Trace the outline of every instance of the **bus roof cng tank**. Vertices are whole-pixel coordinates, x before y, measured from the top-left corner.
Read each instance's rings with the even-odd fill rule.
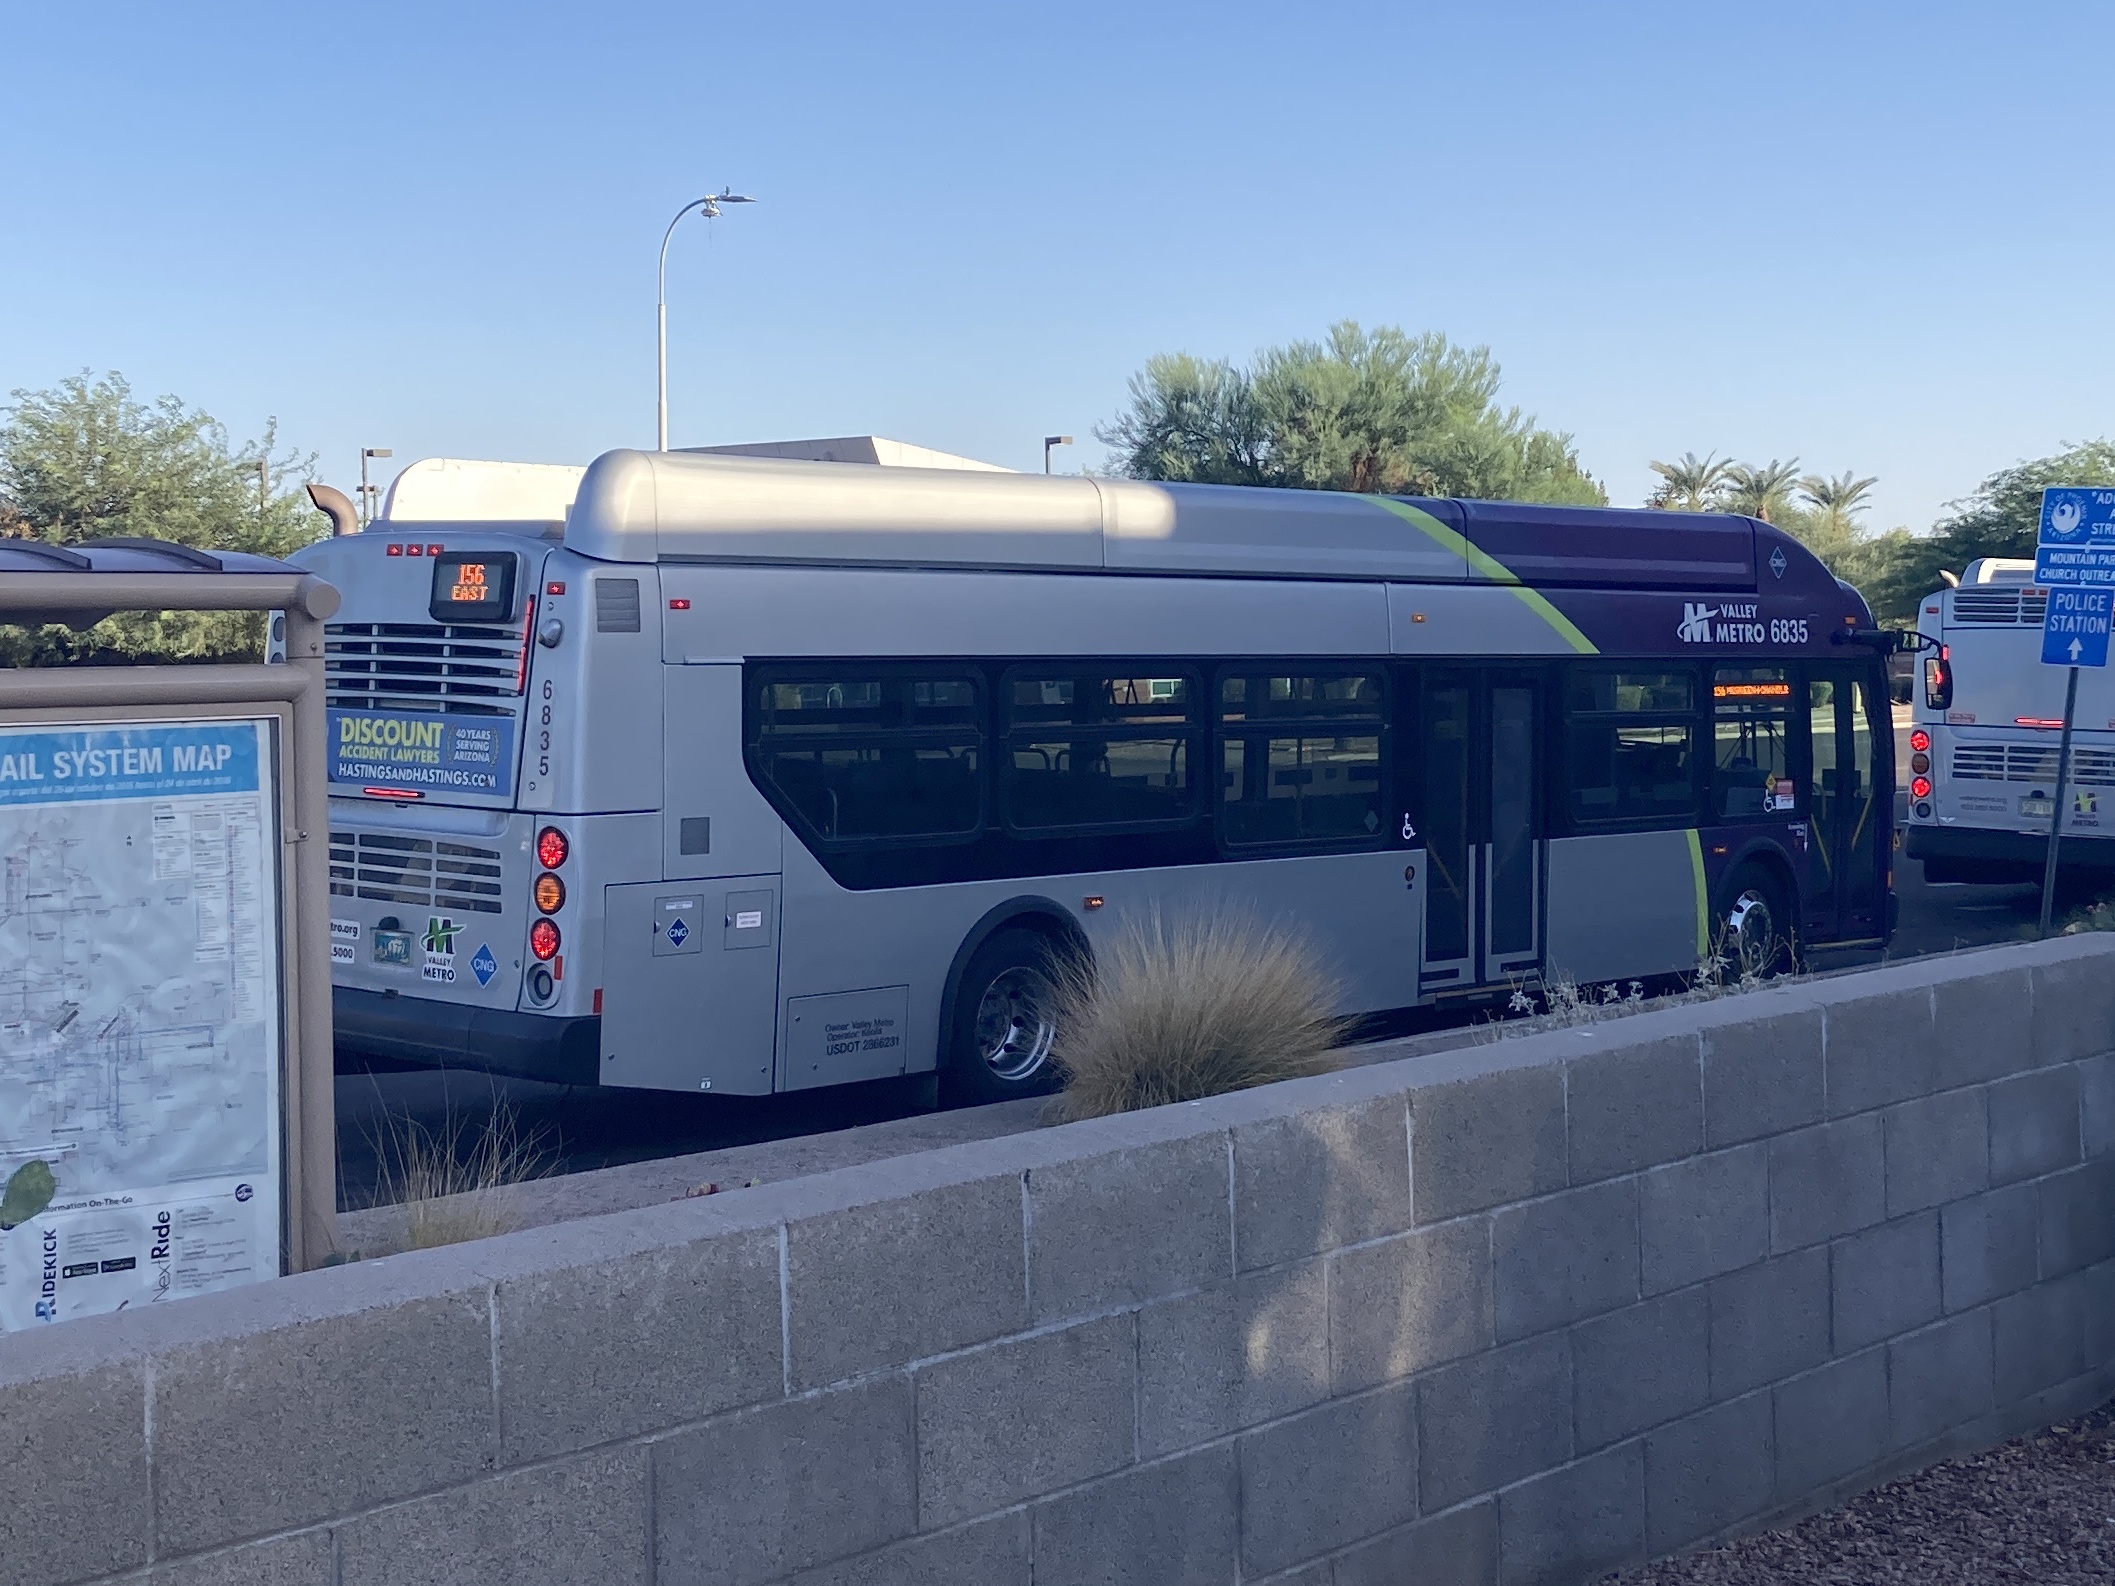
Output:
[[[1757,524],[1734,516],[1366,496],[1348,493],[908,467],[877,469],[749,456],[619,450],[598,457],[582,479],[564,530],[568,549],[606,561],[958,567],[1457,582],[1490,580],[1543,586],[1747,590],[1757,587]],[[1811,563],[1809,553],[1773,535],[1771,545]]]

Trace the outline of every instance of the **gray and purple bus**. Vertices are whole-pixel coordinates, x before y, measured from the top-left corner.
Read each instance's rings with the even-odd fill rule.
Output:
[[[370,528],[319,543],[298,558],[344,592],[328,641],[336,1003],[341,1043],[383,1055],[575,1083],[755,1095],[935,1070],[963,1098],[998,1099],[1047,1085],[1055,1032],[1044,1004],[1052,953],[1092,953],[1129,919],[1238,908],[1302,933],[1339,987],[1347,1016],[1480,1003],[1559,977],[1584,985],[1681,975],[1728,942],[1772,962],[1794,947],[1884,939],[1891,927],[1892,771],[1885,679],[1865,603],[1789,536],[1748,518],[1201,486],[692,453],[610,452],[583,471],[430,461],[407,470]]]

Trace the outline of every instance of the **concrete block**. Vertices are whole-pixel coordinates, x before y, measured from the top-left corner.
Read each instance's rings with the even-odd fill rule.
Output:
[[[1815,1246],[1717,1279],[1709,1286],[1712,1392],[1716,1398],[1730,1398],[1822,1363],[1830,1357],[1831,1294],[1828,1250]]]
[[[1625,1179],[1563,1193],[1496,1213],[1492,1223],[1497,1335],[1501,1341],[1520,1338],[1630,1303],[1640,1296],[1637,1180]]]
[[[725,1417],[653,1445],[653,1519],[656,1586],[750,1586],[873,1549],[917,1530],[918,1496],[912,1382],[907,1375],[894,1375]]]
[[[1831,1118],[1840,1118],[1926,1094],[1935,1089],[1935,1048],[1931,990],[1928,984],[1875,993],[1859,983],[1829,983],[1816,991],[1825,1001],[1826,1111]]]
[[[1647,1172],[1640,1179],[1642,1285],[1645,1293],[1660,1293],[1762,1261],[1770,1252],[1770,1189],[1767,1145],[1757,1143],[1697,1157]]]
[[[1886,1212],[1892,1218],[1976,1194],[1989,1186],[1989,1150],[1990,1128],[1984,1089],[1970,1088],[1920,1097],[1887,1108],[1881,1115],[1884,1127]]]
[[[1130,1464],[1135,1448],[1135,1320],[1127,1313],[981,1349],[921,1368],[916,1374],[919,1526],[924,1530],[949,1525]]]
[[[2032,966],[2032,1004],[2030,1050],[2033,1061],[2044,1065],[2077,1061],[2106,1054],[2115,1046],[2115,973],[2106,954],[2091,954]]]
[[[1981,1308],[1891,1341],[1887,1347],[1891,1444],[1898,1449],[1917,1447],[1956,1427],[1989,1413],[1993,1407],[1994,1363],[1990,1311]]]
[[[2096,1369],[2115,1364],[2115,1261],[2102,1263],[2079,1274],[2074,1280],[2079,1286],[2083,1315],[2084,1347],[2085,1358],[2089,1366]]]
[[[1411,1225],[1407,1102],[1398,1095],[1248,1123],[1233,1129],[1235,1245],[1238,1269],[1246,1270],[1299,1259],[1406,1229]]]
[[[1591,1450],[1700,1408],[1710,1399],[1710,1306],[1707,1291],[1700,1285],[1576,1325],[1572,1332],[1576,1440],[1579,1451]]]
[[[1564,1079],[1561,1067],[1553,1063],[1490,1073],[1420,1088],[1411,1093],[1413,1202],[1415,1220],[1420,1224],[1440,1221],[1563,1188],[1568,1183]]]
[[[1027,1326],[1022,1190],[1017,1174],[1004,1174],[867,1203],[786,1224],[786,1294],[791,1386],[795,1393],[1019,1332]]]
[[[2084,1155],[2089,1159],[2115,1154],[2115,1055],[2087,1059],[2078,1065],[2081,1090],[2081,1134]]]
[[[1878,1347],[1838,1360],[1774,1388],[1777,1490],[1780,1502],[1794,1503],[1826,1486],[1879,1464],[1890,1447],[1887,1350]]]
[[[1239,1475],[1235,1447],[1224,1444],[1157,1464],[1139,1467],[1035,1506],[1033,1513],[1033,1580],[1040,1586],[1222,1586],[1235,1578],[1240,1502]],[[963,1580],[983,1586],[982,1577],[956,1577]]]
[[[1144,1143],[1098,1156],[1032,1168],[1028,1174],[1030,1303],[1033,1321],[1062,1320],[1193,1288],[1233,1275],[1227,1136],[1211,1134]]]
[[[1463,1507],[1392,1530],[1336,1556],[1332,1586],[1401,1586],[1410,1581],[1419,1586],[1493,1586],[1497,1578],[1498,1534],[1496,1505],[1488,1501]]]
[[[1599,1579],[1607,1572],[1643,1561],[1645,1547],[1645,1445],[1633,1441],[1509,1488],[1499,1496],[1500,1586],[1552,1586]]]
[[[1573,1456],[1572,1368],[1568,1335],[1555,1334],[1500,1348],[1445,1366],[1417,1379],[1421,1459],[1420,1496],[1424,1511],[1435,1512],[1561,1464]]]
[[[1825,1115],[1822,1013],[1816,1008],[1792,1008],[1753,1019],[1714,1026],[1703,1031],[1703,1084],[1707,1147],[1716,1148],[1758,1139],[1820,1122]]]
[[[2014,1076],[1989,1087],[1991,1183],[2004,1184],[2052,1173],[2080,1161],[2081,1090],[2079,1069],[2067,1064]]]
[[[0,1338],[0,1534],[0,1582],[15,1586],[78,1581],[143,1562],[150,1556],[151,1515],[146,1450],[146,1394],[144,1374],[136,1360],[104,1364],[96,1347],[57,1337]],[[110,1325],[84,1322],[65,1327],[104,1330]]]
[[[1883,1124],[1876,1114],[1808,1128],[1770,1141],[1772,1252],[1777,1253],[1808,1246],[1885,1220],[1885,1156]]]
[[[1957,1312],[1979,1306],[2000,1295],[2030,1287],[2038,1279],[2038,1228],[2041,1195],[2034,1184],[2009,1186],[1941,1209],[1943,1296],[1946,1311]]]
[[[496,1465],[489,1297],[481,1286],[457,1293],[413,1298],[269,1328],[234,1341],[218,1337],[171,1347],[154,1360],[155,1498],[159,1553],[174,1554],[306,1525],[416,1493],[475,1479]]]
[[[1357,1397],[1338,1400],[1269,1427],[1242,1435],[1240,1440],[1241,1562],[1244,1579],[1291,1567],[1413,1519],[1418,1513],[1419,1439],[1412,1384],[1399,1384]]]
[[[602,1450],[532,1470],[512,1472],[452,1491],[370,1512],[337,1527],[341,1586],[572,1586],[582,1580],[644,1586],[652,1572],[649,1544],[649,1453],[643,1445]],[[694,1561],[663,1558],[664,1579],[707,1579],[711,1576],[690,1571]]]
[[[705,1418],[719,1411],[783,1395],[778,1241],[769,1230],[754,1230],[497,1283],[501,1461],[510,1465]],[[846,1298],[855,1308],[862,1297],[855,1290]]]
[[[824,1565],[787,1578],[782,1586],[931,1586],[935,1583],[961,1583],[965,1586],[1031,1586],[1030,1515],[1025,1508],[949,1530],[914,1537],[850,1559]]]
[[[1928,1211],[1838,1240],[1831,1247],[1832,1303],[1832,1344],[1839,1356],[1932,1321],[1941,1314],[1938,1214]]]
[[[1717,1406],[1649,1434],[1644,1441],[1648,1554],[1668,1554],[1766,1510],[1773,1499],[1774,1461],[1770,1394],[1758,1393]]]
[[[2031,1006],[2031,981],[2027,967],[2021,965],[1936,981],[1933,990],[1936,1016],[1932,1034],[1935,1088],[1952,1088],[1998,1078],[2034,1066],[2028,1047],[2028,1020],[2021,1017]]]
[[[1334,1391],[1340,1394],[1379,1384],[1491,1346],[1497,1340],[1490,1220],[1476,1216],[1340,1253],[1329,1258],[1329,1352]]]
[[[2071,1281],[2056,1281],[1996,1300],[1992,1307],[1995,1400],[2000,1411],[2017,1404],[2036,1393],[2080,1375],[2085,1370],[2083,1290]]]
[[[142,1575],[126,1577],[129,1586],[252,1586],[337,1586],[330,1529],[318,1528],[159,1564]]]
[[[2039,1181],[2041,1277],[2051,1278],[2115,1257],[2115,1160],[2097,1160]]]
[[[1330,1397],[1329,1291],[1325,1257],[1250,1273],[1199,1292],[1146,1306],[1138,1315],[1139,1434],[1142,1457],[1156,1458],[1307,1407]]]
[[[1577,1186],[1690,1156],[1703,1147],[1703,1112],[1699,1040],[1692,1033],[1620,1047],[1581,1058],[1566,1065],[1569,1181]]]

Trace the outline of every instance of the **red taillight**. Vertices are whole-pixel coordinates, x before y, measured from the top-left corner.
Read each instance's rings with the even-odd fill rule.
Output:
[[[566,584],[561,581],[552,581],[547,584],[547,594],[551,596],[563,596],[566,591]]]
[[[1922,800],[1930,797],[1932,790],[1932,783],[1928,777],[1919,776],[1913,778],[1910,785],[1910,791],[1915,799]]]
[[[546,870],[556,870],[564,864],[569,855],[569,841],[558,828],[546,827],[538,833],[536,848],[539,864]]]
[[[416,790],[375,787],[369,786],[362,789],[364,795],[394,800],[415,800],[423,798],[423,793]]]
[[[691,601],[687,598],[671,598],[668,603],[669,609],[675,611],[688,611],[691,607]]]
[[[1913,730],[1909,738],[1909,743],[1912,750],[1918,752],[1925,752],[1929,750],[1931,741],[1928,732],[1923,729],[1919,728]]]
[[[399,543],[388,543],[385,550],[385,555],[389,557],[398,557],[404,555],[404,546]]]
[[[515,692],[521,693],[525,691],[534,626],[535,597],[530,594],[525,603],[524,625],[521,650],[515,683]]]
[[[414,543],[406,546],[406,554],[414,557],[418,557],[424,555],[424,547],[420,544]]]
[[[529,944],[534,957],[541,962],[549,962],[557,955],[561,942],[559,927],[548,918],[538,918],[529,931]]]

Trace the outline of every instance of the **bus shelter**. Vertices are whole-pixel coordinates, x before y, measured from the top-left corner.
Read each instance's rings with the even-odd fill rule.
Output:
[[[0,1332],[220,1289],[321,1265],[337,1248],[324,722],[324,622],[340,603],[332,585],[281,561],[140,539],[109,539],[68,546],[0,539],[0,624],[88,626],[116,612],[266,612],[269,652],[263,664],[77,665],[0,669],[0,1225]]]

